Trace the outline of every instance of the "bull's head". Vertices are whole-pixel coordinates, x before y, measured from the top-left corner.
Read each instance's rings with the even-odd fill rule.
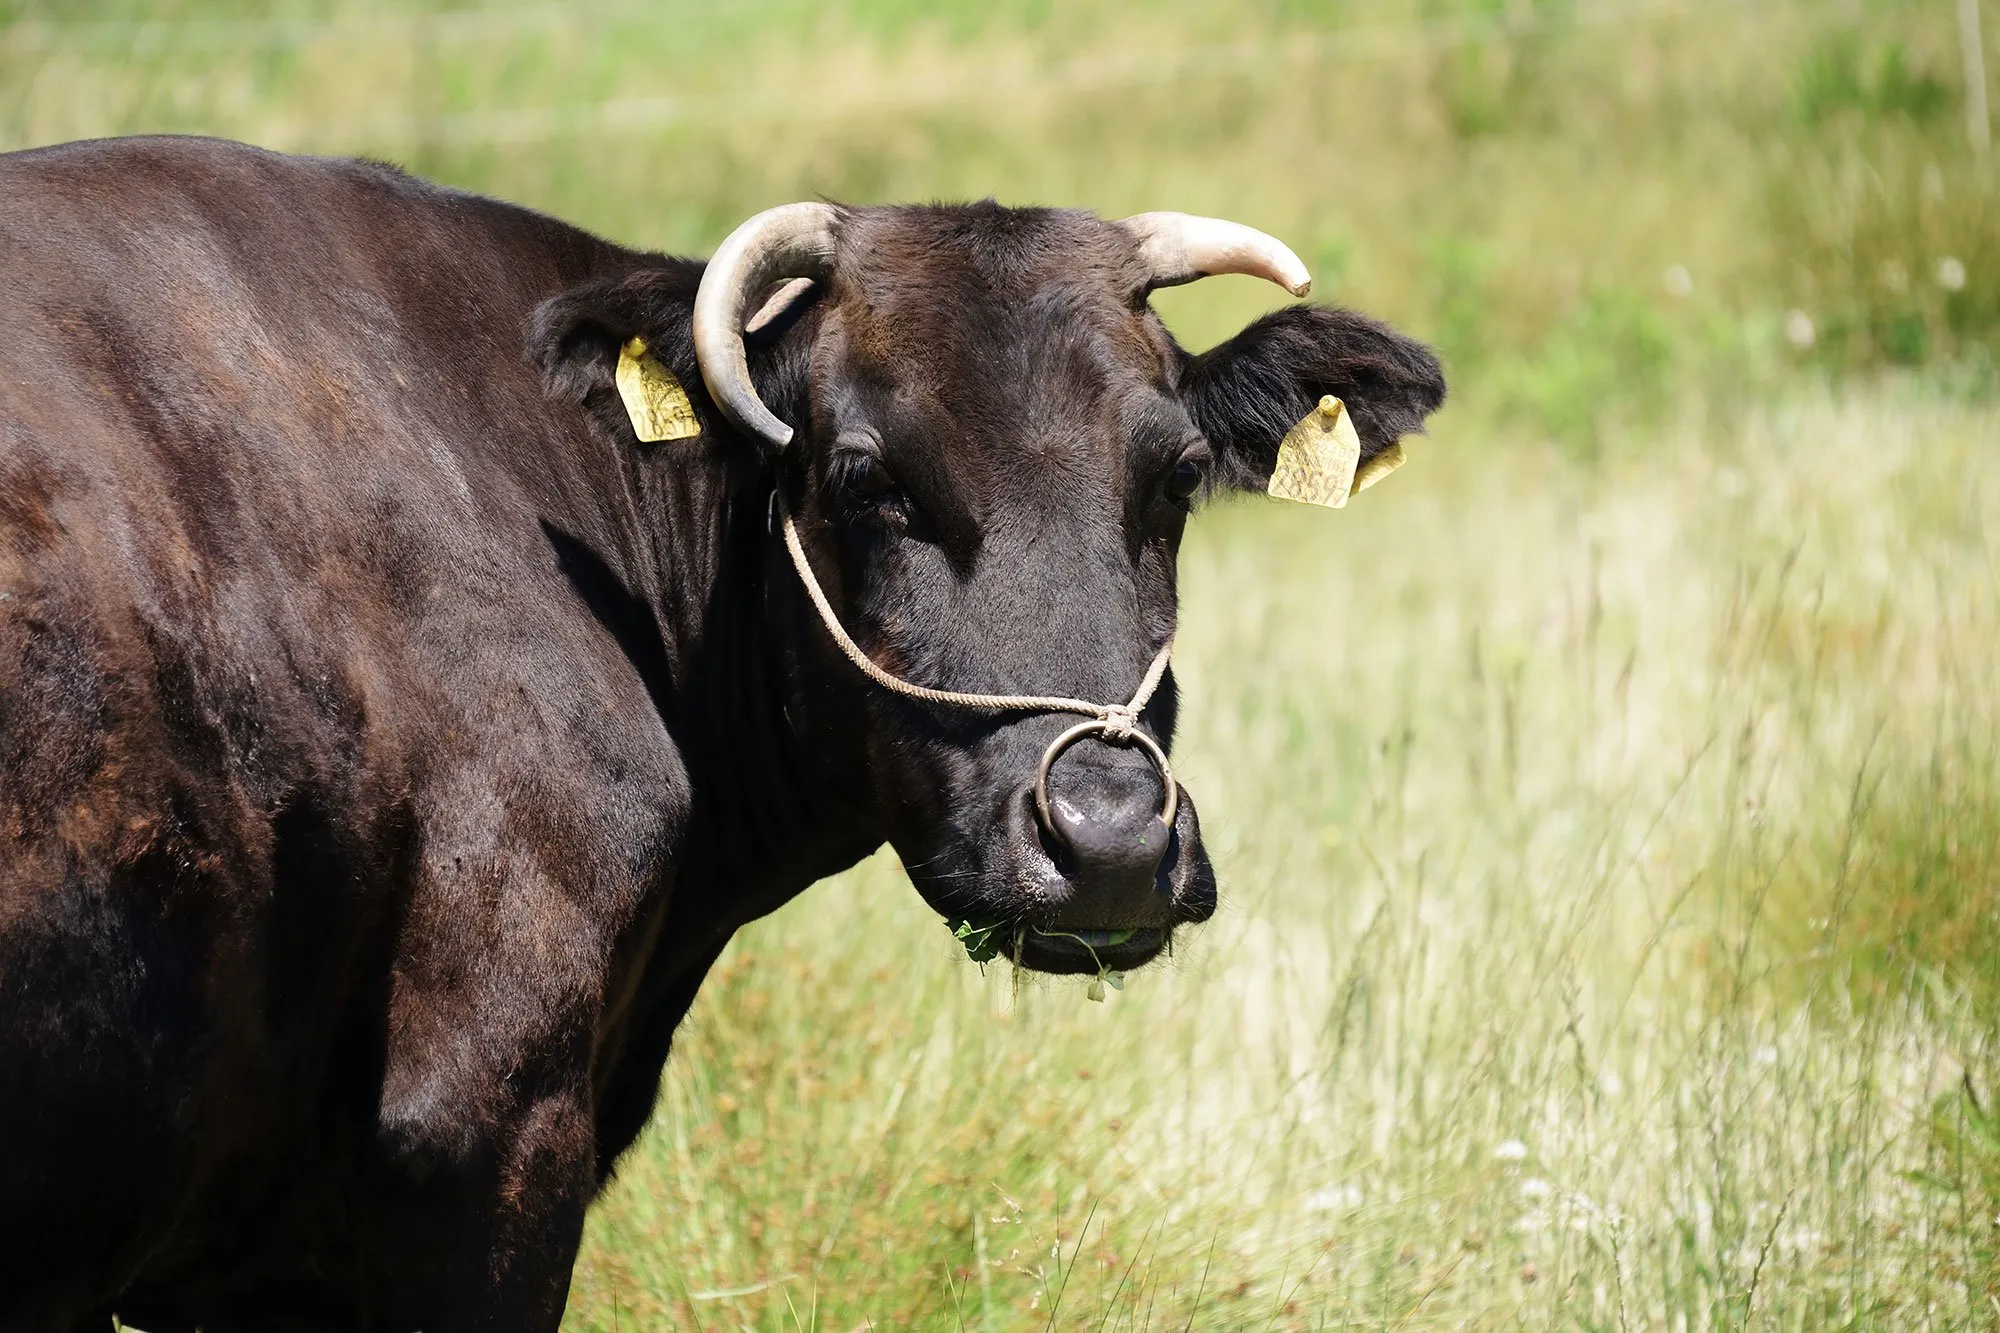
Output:
[[[1198,357],[1181,350],[1147,302],[1152,290],[1219,273],[1255,274],[1303,296],[1309,275],[1286,246],[1245,226],[1171,213],[1106,222],[1084,212],[984,205],[853,209],[801,203],[758,214],[729,237],[703,272],[692,312],[691,349],[714,409],[763,449],[780,513],[795,517],[800,571],[771,537],[770,614],[787,619],[790,727],[846,774],[932,907],[1027,966],[1060,973],[1137,966],[1163,951],[1175,926],[1211,915],[1216,887],[1192,799],[1162,783],[1176,705],[1170,673],[1135,720],[1121,716],[1052,754],[1051,743],[1084,718],[1036,708],[975,707],[917,699],[882,682],[884,674],[927,689],[999,695],[1060,695],[1111,706],[1130,701],[1176,629],[1176,555],[1192,505],[1219,488],[1265,488],[1283,436],[1327,393],[1343,399],[1360,434],[1362,465],[1420,426],[1445,395],[1438,364],[1429,351],[1374,321],[1333,309],[1296,306],[1268,316]],[[843,634],[868,660],[842,657]]]

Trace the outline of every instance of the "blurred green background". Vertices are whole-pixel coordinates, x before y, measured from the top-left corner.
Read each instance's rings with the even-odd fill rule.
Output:
[[[1199,800],[1224,887],[1222,915],[1099,1007],[1074,987],[973,967],[883,855],[741,933],[682,1029],[654,1125],[593,1215],[566,1328],[1110,1328],[2000,1328],[2000,407],[2000,199],[1976,104],[2000,7],[1970,0],[1138,0],[761,0],[438,7],[0,2],[0,148],[143,130],[222,134],[293,151],[365,154],[543,209],[627,243],[702,254],[750,211],[815,195],[866,203],[955,198],[1226,214],[1284,237],[1315,270],[1315,296],[1377,313],[1442,349],[1454,394],[1406,470],[1337,516],[1247,500],[1219,504],[1190,531],[1177,670],[1187,701],[1175,765]],[[1158,294],[1182,338],[1206,346],[1278,301],[1274,288],[1231,277]]]
[[[1456,372],[1461,407],[1590,450],[1621,420],[1654,418],[1688,398],[1734,402],[1785,377],[1912,367],[1970,393],[1988,391],[2000,308],[2000,204],[1967,130],[1959,0],[1356,0],[916,2],[912,0],[664,0],[462,8],[176,0],[155,4],[7,2],[0,42],[0,141],[10,147],[144,129],[226,134],[289,150],[383,155],[430,176],[531,204],[628,242],[699,254],[755,208],[816,194],[862,202],[971,197],[1083,205],[1111,214],[1163,206],[1235,216],[1286,237],[1317,272],[1320,295],[1373,309],[1439,344]],[[1219,337],[1267,299],[1244,283],[1163,298],[1190,339]]]

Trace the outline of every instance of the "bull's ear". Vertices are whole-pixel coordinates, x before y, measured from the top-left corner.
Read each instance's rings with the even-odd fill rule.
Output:
[[[693,309],[705,267],[700,261],[654,257],[643,267],[586,283],[547,300],[532,312],[526,326],[526,352],[550,395],[581,405],[616,437],[624,432],[625,415],[615,385],[620,352],[634,337],[643,340],[646,354],[669,370],[707,433],[729,434],[734,431],[709,397],[692,334]],[[745,342],[759,399],[797,420],[808,414],[809,339],[786,336],[805,321],[819,288],[811,282],[790,281],[773,284],[746,325]]]
[[[1447,392],[1441,366],[1430,349],[1377,321],[1340,309],[1300,305],[1277,311],[1254,322],[1230,340],[1188,360],[1181,375],[1181,397],[1217,455],[1215,479],[1219,485],[1261,491],[1269,484],[1283,437],[1329,393],[1343,400],[1360,438],[1362,466],[1408,434],[1422,432],[1426,417],[1441,405]]]
[[[699,392],[700,382],[690,330],[693,301],[703,267],[695,261],[661,259],[656,263],[621,275],[595,280],[551,298],[531,313],[526,330],[527,355],[552,395],[582,404],[594,392],[612,390],[620,348],[631,338],[642,337],[651,353],[669,368],[691,392]]]

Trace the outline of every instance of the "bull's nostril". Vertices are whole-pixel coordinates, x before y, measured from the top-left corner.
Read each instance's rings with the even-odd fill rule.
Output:
[[[1076,867],[1070,848],[1052,820],[1046,821],[1039,817],[1031,794],[1023,793],[1023,805],[1026,811],[1026,824],[1043,852],[1060,875],[1066,879],[1075,875]]]

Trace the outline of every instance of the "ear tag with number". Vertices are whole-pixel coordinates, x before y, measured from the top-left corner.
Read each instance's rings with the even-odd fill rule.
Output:
[[[1277,462],[1266,491],[1273,497],[1337,508],[1344,507],[1353,489],[1361,444],[1342,401],[1330,395],[1321,398],[1318,406],[1288,432],[1280,444]]]
[[[649,353],[643,340],[635,336],[622,346],[615,374],[616,384],[637,438],[644,443],[692,438],[700,434],[701,428],[686,392],[672,372]]]

